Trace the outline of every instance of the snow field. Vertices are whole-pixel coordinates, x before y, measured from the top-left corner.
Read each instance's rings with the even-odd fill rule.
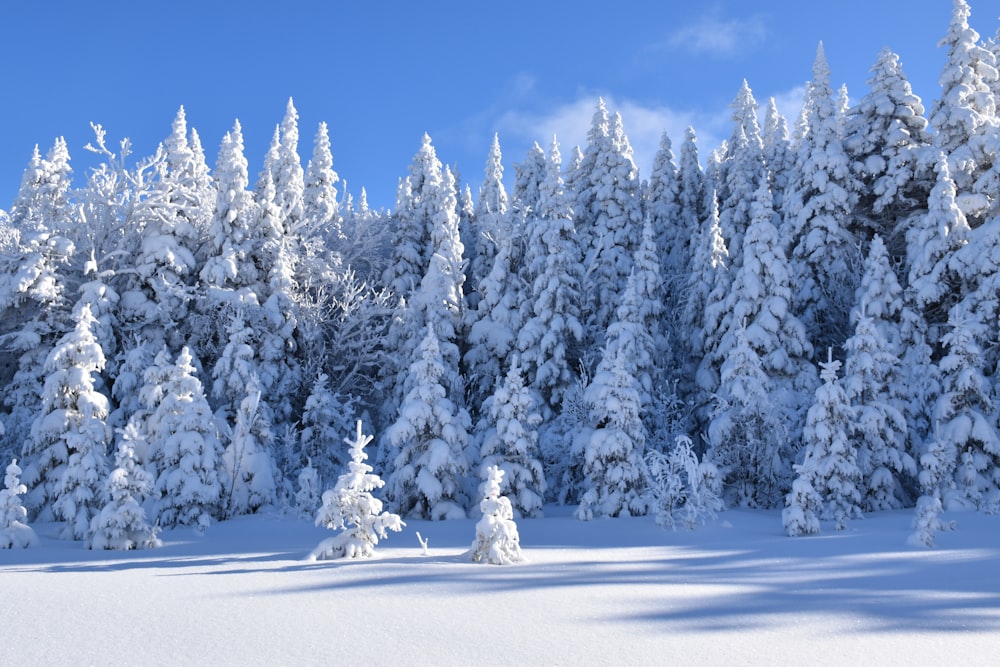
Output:
[[[162,549],[116,553],[88,551],[79,543],[52,539],[58,525],[39,525],[40,547],[0,552],[0,592],[17,607],[15,631],[5,643],[6,664],[262,665],[267,664],[499,665],[794,664],[808,657],[809,664],[983,664],[1000,644],[1000,579],[994,572],[1000,548],[997,518],[974,513],[958,514],[959,531],[941,533],[936,550],[907,547],[912,511],[876,512],[836,533],[828,522],[817,537],[784,537],[778,511],[727,511],[713,524],[697,531],[663,531],[650,517],[580,522],[569,517],[570,508],[549,507],[546,518],[518,520],[525,562],[508,566],[473,565],[466,556],[475,534],[475,519],[442,522],[408,521],[405,530],[379,543],[375,559],[307,562],[308,552],[330,533],[306,521],[274,516],[244,517],[212,526],[202,538],[186,527],[164,531]],[[428,556],[423,556],[415,532],[429,539]]]

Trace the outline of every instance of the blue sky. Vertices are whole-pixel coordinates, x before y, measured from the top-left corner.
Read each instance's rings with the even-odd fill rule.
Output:
[[[679,145],[687,124],[697,128],[703,155],[730,133],[728,105],[746,78],[760,103],[774,95],[791,123],[819,41],[823,40],[835,85],[846,82],[853,100],[865,93],[869,67],[883,45],[899,53],[908,76],[927,107],[936,96],[945,52],[936,45],[949,26],[951,0],[843,0],[820,3],[787,0],[682,2],[641,0],[555,2],[516,0],[494,3],[459,1],[255,1],[176,0],[165,2],[51,0],[47,3],[21,2],[4,10],[4,37],[0,42],[4,132],[0,134],[0,208],[8,208],[35,143],[45,153],[58,135],[67,139],[78,185],[95,161],[82,147],[92,139],[91,120],[106,127],[110,146],[129,136],[137,157],[151,154],[170,131],[170,123],[182,103],[213,165],[221,138],[239,117],[254,181],[267,145],[291,95],[299,112],[303,164],[308,160],[318,122],[329,123],[335,168],[354,193],[366,186],[372,206],[392,207],[396,185],[427,131],[443,162],[454,165],[464,181],[478,187],[492,135],[499,132],[508,182],[534,140],[547,147],[553,131],[559,134],[564,156],[584,138],[599,95],[621,113],[644,176],[662,129]],[[1000,0],[971,0],[971,25],[991,37],[999,26]]]

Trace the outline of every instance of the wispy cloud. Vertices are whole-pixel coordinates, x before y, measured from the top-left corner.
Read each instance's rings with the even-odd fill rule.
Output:
[[[731,111],[728,107],[706,110],[678,109],[663,105],[651,105],[628,99],[619,100],[609,95],[603,95],[609,113],[619,112],[642,177],[648,176],[664,130],[672,141],[675,157],[679,156],[679,152],[687,127],[693,127],[697,133],[699,154],[702,160],[732,133]],[[597,105],[598,94],[586,94],[566,103],[541,112],[507,111],[498,118],[495,124],[505,145],[529,146],[536,141],[547,151],[553,135],[558,136],[565,160],[573,146],[584,146]],[[802,85],[789,90],[758,97],[761,124],[763,124],[767,98],[773,96],[779,110],[786,118],[791,130],[800,112],[805,90]]]
[[[604,99],[610,113],[620,112],[637,164],[643,177],[648,175],[663,132],[666,131],[674,145],[675,156],[688,126],[695,128],[699,138],[699,150],[705,154],[718,145],[720,137],[729,135],[725,124],[728,119],[728,110],[721,114],[709,114],[657,105],[648,105],[632,100],[617,100],[605,94]],[[598,94],[581,97],[543,112],[508,111],[498,119],[497,124],[502,138],[517,144],[537,142],[547,150],[553,135],[558,137],[565,159],[573,146],[585,144],[597,105]]]
[[[785,117],[789,125],[789,129],[792,130],[801,113],[805,97],[806,87],[802,85],[786,91],[772,95],[774,97],[776,106],[781,114]],[[766,109],[767,98],[763,100],[758,100],[761,104],[760,120],[762,124],[764,120],[763,114]]]
[[[703,17],[694,23],[683,26],[669,34],[663,45],[669,49],[686,51],[696,54],[704,54],[722,57],[731,57],[745,52],[764,42],[768,35],[768,25],[766,19],[759,15],[738,18],[724,19],[714,13]]]

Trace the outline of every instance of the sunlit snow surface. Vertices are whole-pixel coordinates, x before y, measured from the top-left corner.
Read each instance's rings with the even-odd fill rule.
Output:
[[[165,532],[163,549],[133,552],[90,552],[77,543],[51,539],[58,526],[36,526],[42,545],[25,550],[0,551],[0,592],[9,610],[3,642],[3,664],[257,665],[326,664],[446,665],[829,664],[988,664],[1000,646],[1000,518],[970,513],[945,516],[958,521],[958,531],[940,534],[935,550],[907,547],[913,511],[877,513],[837,534],[827,523],[818,537],[785,537],[778,512],[725,511],[714,524],[692,532],[661,530],[651,518],[576,521],[568,508],[547,507],[547,518],[517,521],[526,562],[502,567],[467,562],[465,553],[475,536],[475,519],[443,522],[409,521],[404,531],[381,542],[374,560],[306,562],[305,557],[329,532],[302,520],[272,516],[248,517],[213,525],[202,538],[188,529]],[[416,531],[430,542],[424,556]]]

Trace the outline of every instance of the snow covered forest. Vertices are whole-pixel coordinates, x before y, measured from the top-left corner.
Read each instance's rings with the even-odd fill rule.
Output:
[[[579,519],[652,514],[664,525],[696,524],[727,507],[780,508],[789,535],[816,533],[824,520],[840,528],[867,512],[913,507],[915,542],[932,546],[946,509],[1000,510],[1000,159],[1000,39],[980,39],[965,0],[955,0],[938,97],[927,106],[912,91],[898,57],[887,48],[875,57],[866,92],[837,88],[820,44],[800,114],[785,118],[772,100],[760,105],[747,82],[734,94],[731,138],[716,147],[699,147],[695,129],[662,140],[650,174],[639,177],[622,117],[597,100],[586,145],[566,150],[550,136],[506,170],[499,136],[485,148],[485,175],[476,194],[437,156],[431,137],[423,136],[391,211],[369,208],[364,194],[339,190],[328,127],[320,124],[306,160],[291,99],[253,182],[238,121],[222,139],[213,168],[182,107],[155,155],[135,158],[127,140],[112,143],[98,124],[88,149],[103,157],[101,165],[75,181],[65,140],[30,157],[18,195],[0,219],[0,461],[8,472],[0,498],[0,547],[30,541],[19,529],[34,521],[62,523],[62,535],[99,549],[154,546],[157,527],[197,526],[271,508],[316,516],[323,495],[351,465],[357,420],[375,437],[368,452],[388,509],[406,520],[477,517],[483,479],[492,467],[517,517],[539,516],[545,503],[569,504]]]

